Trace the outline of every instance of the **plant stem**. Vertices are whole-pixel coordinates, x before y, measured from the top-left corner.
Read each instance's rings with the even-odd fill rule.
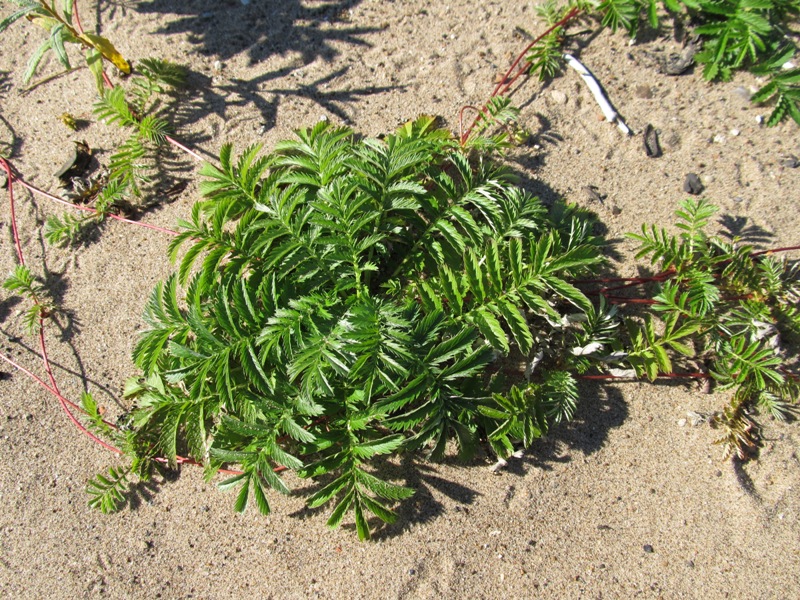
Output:
[[[581,13],[584,9],[577,7],[573,7],[565,16],[528,44],[522,52],[517,57],[504,75],[498,83],[492,93],[490,98],[505,94],[513,85],[527,70],[530,61],[526,61],[517,71],[512,77],[511,75],[525,57],[529,50],[545,37],[557,28],[561,27]],[[470,126],[468,130],[460,136],[461,145],[465,144],[474,128],[482,115],[487,114],[488,107],[488,103],[480,109],[479,114]]]
[[[75,22],[76,28],[80,34],[84,34],[85,32],[82,25],[79,13],[78,4],[79,6],[79,1],[75,1],[73,4],[72,11],[73,17]]]
[[[0,161],[7,175],[7,180],[11,219],[13,235],[15,247],[20,264],[24,266],[25,265],[23,253],[21,247],[17,226],[15,214],[15,206],[13,190],[14,175],[13,174],[10,165],[6,159],[0,157]]]
[[[193,158],[199,162],[203,162],[206,160],[197,153],[168,135],[164,135],[165,139],[171,144],[181,150],[193,157]]]
[[[63,410],[76,427],[91,439],[109,450],[118,454],[124,454],[121,450],[104,441],[86,428],[73,414],[70,410],[68,404],[72,404],[61,394],[51,368],[47,352],[44,334],[44,318],[39,318],[39,341],[43,362],[51,385],[52,391],[58,400]]]
[[[100,214],[97,210],[87,206],[77,205],[42,190],[31,184],[19,177],[11,175],[10,166],[5,159],[0,158],[1,164],[4,166],[9,178],[9,193],[12,205],[12,226],[16,229],[16,223],[14,219],[13,204],[13,197],[11,185],[12,179],[27,189],[31,192],[68,207],[97,215]],[[170,235],[175,236],[179,233],[173,230],[126,218],[110,213],[104,213],[104,215],[115,220],[135,225]],[[18,255],[22,251],[18,251]]]
[[[764,255],[768,255],[780,252],[784,252],[791,251],[800,250],[800,245],[796,246],[784,247],[779,248],[764,250],[751,253],[751,257],[756,257]]]

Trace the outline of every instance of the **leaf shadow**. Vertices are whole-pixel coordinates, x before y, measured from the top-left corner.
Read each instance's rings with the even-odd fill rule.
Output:
[[[629,411],[621,391],[613,387],[600,385],[595,382],[581,381],[580,388],[581,399],[573,419],[554,428],[546,436],[535,441],[525,454],[522,460],[509,460],[508,472],[522,476],[532,467],[547,471],[552,470],[553,465],[571,462],[573,453],[579,453],[586,456],[596,453],[604,447],[610,431],[621,426],[628,419]]]
[[[123,494],[129,510],[134,511],[138,510],[145,503],[150,504],[164,485],[177,481],[180,477],[180,470],[174,470],[160,469],[160,478],[152,477],[147,480],[139,480],[135,482],[130,482],[127,489]]]
[[[161,26],[155,31],[156,35],[185,34],[201,55],[215,56],[221,62],[246,54],[251,65],[260,64],[274,56],[282,57],[282,64],[271,63],[271,69],[252,79],[213,77],[192,71],[187,82],[194,96],[182,101],[177,118],[177,124],[192,123],[209,114],[216,114],[225,122],[231,109],[253,105],[260,114],[256,128],[267,129],[275,126],[279,105],[285,99],[292,96],[311,100],[345,123],[349,121],[344,105],[360,97],[381,93],[398,88],[373,86],[335,90],[328,89],[348,70],[346,66],[333,69],[307,84],[298,78],[285,83],[279,81],[319,59],[330,64],[341,53],[339,46],[370,47],[367,36],[384,30],[379,27],[359,27],[348,25],[348,11],[358,4],[360,0],[337,0],[309,5],[296,0],[288,0],[279,3],[255,0],[245,5],[239,0],[216,1],[205,0],[189,3],[172,0],[155,0],[137,4],[135,8],[139,13],[156,15]]]
[[[749,221],[748,217],[744,216],[736,216],[725,214],[720,217],[718,221],[722,228],[720,235],[730,241],[737,239],[744,243],[759,247],[761,247],[774,241],[775,235],[771,232]]]

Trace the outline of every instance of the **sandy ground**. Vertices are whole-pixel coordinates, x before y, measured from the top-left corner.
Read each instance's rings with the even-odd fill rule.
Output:
[[[120,514],[105,516],[86,507],[85,481],[114,462],[113,457],[77,433],[52,397],[23,375],[0,367],[0,596],[8,598],[541,598],[800,598],[800,437],[796,426],[764,421],[765,445],[758,461],[743,465],[723,461],[710,427],[679,424],[689,410],[707,414],[725,401],[686,385],[584,386],[579,414],[499,475],[490,474],[488,459],[469,465],[394,465],[418,494],[400,509],[399,523],[381,530],[373,543],[358,543],[351,525],[329,532],[324,512],[304,511],[302,497],[274,497],[272,517],[232,512],[233,497],[217,491],[190,467]],[[258,140],[268,146],[324,116],[374,136],[422,113],[440,114],[454,128],[459,107],[485,101],[497,76],[526,42],[517,28],[534,33],[544,29],[531,1],[316,1],[158,0],[80,3],[87,28],[96,23],[128,58],[163,57],[189,66],[191,77],[179,118],[179,136],[212,155],[227,141],[240,149]],[[684,175],[694,171],[732,224],[743,223],[769,247],[798,243],[800,171],[780,165],[786,154],[800,155],[798,128],[791,122],[766,130],[756,118],[769,112],[750,105],[744,97],[759,82],[747,75],[725,84],[706,85],[697,72],[670,78],[657,71],[658,59],[681,48],[665,31],[630,45],[623,35],[578,36],[573,49],[603,82],[613,102],[637,135],[628,139],[603,120],[576,73],[567,73],[544,87],[531,80],[513,97],[534,139],[510,155],[526,186],[547,201],[562,197],[598,211],[620,256],[630,257],[633,246],[621,236],[646,222],[667,223],[681,197]],[[108,223],[98,239],[70,252],[45,246],[40,230],[45,217],[60,210],[20,193],[18,215],[26,256],[66,310],[47,331],[51,355],[65,395],[76,399],[86,387],[112,412],[125,378],[134,373],[130,358],[144,303],[154,283],[170,272],[165,237],[140,228]],[[64,110],[90,120],[94,89],[87,70],[76,71],[23,94],[20,74],[44,32],[19,22],[0,38],[0,140],[25,178],[49,190],[73,139],[85,139],[105,160],[119,133],[97,122],[74,135],[57,118]],[[16,313],[22,305],[4,291],[0,297],[0,350],[40,373],[35,341],[23,334]],[[147,222],[168,227],[187,215],[198,194],[193,183],[177,198],[144,215]],[[10,272],[15,260],[6,201],[0,211],[0,272]],[[647,158],[640,133],[648,123],[659,132],[664,155]],[[621,276],[636,274],[636,265],[627,257],[615,266]],[[602,204],[589,198],[588,185],[606,197]],[[187,163],[177,175],[192,178],[192,166]]]

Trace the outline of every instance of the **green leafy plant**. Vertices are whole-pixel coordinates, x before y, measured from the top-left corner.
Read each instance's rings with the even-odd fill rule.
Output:
[[[223,488],[239,487],[236,509],[243,510],[252,496],[261,512],[269,512],[268,491],[289,492],[275,468],[292,468],[302,477],[320,479],[319,489],[307,499],[311,508],[334,502],[329,524],[336,527],[351,512],[360,538],[369,537],[368,513],[390,523],[395,517],[390,504],[410,496],[412,489],[381,479],[372,465],[382,456],[404,450],[423,450],[431,459],[441,459],[452,437],[465,457],[485,438],[505,457],[516,439],[528,444],[547,429],[547,423],[569,417],[577,399],[575,378],[569,373],[570,359],[586,361],[589,357],[561,352],[584,331],[569,324],[588,321],[594,310],[587,297],[568,281],[602,260],[585,214],[566,207],[549,217],[539,202],[511,184],[508,172],[480,156],[468,158],[448,132],[436,128],[433,118],[423,117],[381,141],[356,138],[350,130],[321,123],[263,157],[253,146],[235,160],[228,145],[220,152],[220,167],[204,166],[203,197],[172,246],[173,257],[188,242],[176,275],[156,287],[145,315],[150,327],[135,349],[134,360],[152,384],[133,385],[128,395],[137,404],[132,414],[137,437],[154,441],[147,451],[175,463],[181,450],[197,461],[207,461],[209,475],[227,463],[237,463],[243,472],[222,483]],[[500,375],[505,356],[513,354],[530,363],[530,384],[510,389]]]
[[[652,226],[630,236],[642,244],[638,257],[647,257],[670,277],[654,294],[652,308],[662,319],[662,332],[657,334],[651,315],[646,315],[643,328],[630,321],[632,348],[629,359],[639,376],[646,375],[652,380],[659,373],[673,372],[667,348],[709,365],[709,373],[720,391],[734,390],[729,406],[715,415],[713,422],[724,430],[722,438],[726,454],[736,453],[742,459],[757,445],[757,428],[748,411],[761,410],[775,418],[786,419],[798,401],[797,364],[782,344],[781,335],[795,337],[800,333],[800,282],[797,265],[778,260],[766,253],[756,253],[752,247],[737,240],[729,241],[706,233],[709,221],[718,209],[706,201],[685,200],[677,214],[680,233],[676,236]]]
[[[44,285],[39,283],[26,265],[20,264],[15,269],[14,273],[4,281],[3,288],[26,297],[31,305],[25,312],[23,322],[29,333],[35,333],[39,331],[41,321],[52,313],[54,309]]]
[[[270,494],[291,492],[281,473],[289,470],[313,482],[306,502],[312,510],[330,504],[329,527],[351,518],[360,539],[367,539],[378,522],[395,522],[397,505],[415,492],[380,468],[400,453],[415,453],[437,461],[454,452],[466,460],[482,448],[504,459],[574,416],[579,402],[579,379],[695,377],[712,380],[731,400],[711,418],[726,452],[744,458],[759,445],[756,410],[783,419],[794,412],[800,392],[795,364],[782,342],[800,332],[800,289],[797,266],[706,232],[717,209],[706,201],[685,200],[680,206],[676,233],[651,226],[632,236],[660,273],[593,292],[604,240],[594,235],[594,217],[586,211],[557,202],[550,210],[514,184],[514,175],[491,157],[525,135],[516,125],[517,112],[506,95],[515,80],[532,69],[554,74],[567,23],[583,11],[598,10],[605,26],[636,32],[641,11],[657,26],[656,2],[612,0],[599,4],[574,3],[563,11],[547,6],[550,29],[523,52],[482,109],[471,126],[457,137],[439,127],[436,117],[422,116],[382,139],[363,139],[348,129],[322,121],[264,155],[260,146],[247,147],[237,159],[230,145],[221,148],[219,165],[203,165],[200,200],[169,248],[177,272],[155,287],[145,310],[147,326],[132,355],[142,375],[127,382],[124,395],[132,407],[115,423],[108,422],[90,393],[74,405],[58,393],[40,334],[41,350],[54,393],[71,419],[91,438],[127,458],[127,466],[114,466],[88,482],[89,505],[107,513],[122,507],[132,492],[132,480],[148,481],[155,471],[188,463],[203,465],[208,479],[225,472],[220,489],[237,491],[234,509],[243,512],[252,501],[263,515],[270,513]],[[161,98],[180,83],[182,70],[164,61],[143,61],[127,92],[118,86],[103,91],[94,111],[102,120],[130,129],[131,136],[111,158],[110,173],[95,194],[96,214],[86,218],[64,217],[49,220],[46,237],[57,244],[77,238],[87,224],[111,216],[114,205],[147,185],[147,158],[173,140],[159,111]],[[25,321],[34,332],[53,310],[28,268],[20,266],[4,285],[32,302]],[[704,34],[716,39],[718,74],[757,60],[748,52],[739,62],[734,34],[711,28]],[[773,78],[757,99],[778,98],[776,109],[792,115],[794,75]],[[761,22],[747,15],[767,6],[751,2],[723,18],[743,23],[760,34]],[[25,263],[14,219],[13,183],[22,181],[2,158],[8,180],[14,238],[20,263]],[[5,19],[4,26],[27,14],[58,13],[52,4],[20,1],[29,10]],[[614,290],[640,290],[649,283],[657,286],[646,298],[617,295]],[[778,22],[795,7],[788,2],[771,8]],[[72,2],[65,2],[60,23],[72,22]],[[70,407],[83,413],[85,426],[72,414]]]
[[[106,123],[116,125],[132,132],[111,156],[107,167],[98,178],[86,186],[87,192],[80,195],[81,202],[94,202],[94,211],[81,217],[70,214],[48,217],[44,231],[47,242],[63,246],[80,240],[89,229],[103,223],[111,213],[129,210],[141,203],[145,191],[150,191],[154,172],[168,142],[175,142],[169,136],[171,130],[163,100],[170,97],[185,81],[185,69],[179,65],[158,59],[144,59],[137,65],[137,73],[131,80],[128,92],[121,86],[104,89],[93,110],[97,118]]]

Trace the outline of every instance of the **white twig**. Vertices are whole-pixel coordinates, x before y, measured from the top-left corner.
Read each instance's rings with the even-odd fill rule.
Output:
[[[599,83],[592,73],[578,60],[570,54],[564,54],[563,57],[567,64],[577,72],[582,77],[602,111],[608,122],[616,123],[619,129],[626,135],[631,135],[631,131],[613,108],[603,92]]]

